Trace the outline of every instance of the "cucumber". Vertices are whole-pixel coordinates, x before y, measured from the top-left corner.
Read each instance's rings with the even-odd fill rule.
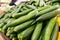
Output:
[[[22,32],[18,34],[18,39],[23,40],[23,39],[29,37],[27,36],[31,36],[30,35],[33,31],[35,27],[35,25],[32,26],[28,28]]]
[[[38,40],[42,27],[42,22],[38,23],[37,23],[36,27],[32,35],[31,40]]]
[[[15,26],[16,25],[24,22],[31,19],[32,18],[34,18],[36,16],[37,10],[35,10],[33,11],[28,14],[24,16],[20,17],[14,21],[10,23],[6,26],[6,28],[10,26]]]
[[[37,18],[35,22],[39,21],[43,21],[53,17],[57,15],[58,10],[53,10],[55,11],[50,12],[40,16],[40,17]]]
[[[46,13],[50,12],[59,8],[59,5],[54,5],[56,6],[51,6],[51,7],[41,11],[37,14],[37,16],[42,15]]]
[[[49,40],[57,40],[57,37],[59,29],[58,23],[57,22],[52,32],[51,39]]]
[[[33,23],[34,20],[30,20],[26,22],[14,27],[14,31],[16,32],[25,28],[26,28]]]
[[[53,30],[54,26],[56,22],[56,18],[54,17],[55,18],[51,18],[49,22],[46,26],[46,28],[43,38],[42,36],[42,40],[50,40],[50,37]],[[52,24],[53,24],[53,25],[52,26]]]
[[[17,18],[24,15],[30,13],[28,12],[32,11],[32,9],[28,9],[20,13],[16,13],[12,15],[12,17]]]

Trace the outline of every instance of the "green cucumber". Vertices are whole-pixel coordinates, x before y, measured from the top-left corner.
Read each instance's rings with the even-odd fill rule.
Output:
[[[56,17],[52,18],[51,18],[49,22],[46,26],[46,28],[43,38],[42,36],[42,40],[50,40],[50,37],[53,30],[54,26],[56,22]]]
[[[31,40],[38,40],[42,27],[42,21],[41,23],[37,23],[36,27],[32,35]]]
[[[57,37],[59,29],[58,23],[57,22],[52,32],[51,39],[52,40],[57,40]]]
[[[24,15],[30,13],[28,12],[32,11],[32,9],[28,9],[20,13],[16,13],[12,15],[12,17],[17,18]]]
[[[59,8],[59,5],[54,5],[56,6],[51,6],[51,7],[41,11],[37,14],[37,16],[50,12]]]
[[[58,10],[53,10],[55,11],[50,12],[40,16],[40,17],[37,18],[35,22],[40,21],[46,20],[53,17],[57,15]]]
[[[24,22],[31,19],[32,18],[34,18],[36,16],[37,10],[35,10],[33,11],[28,14],[24,16],[20,17],[14,21],[10,23],[6,26],[6,28],[10,26],[15,26],[16,25]]]
[[[35,25],[32,26],[28,28],[22,32],[18,34],[18,39],[23,40],[23,39],[29,37],[27,36],[31,36],[30,35],[33,31],[35,27]]]
[[[16,32],[22,29],[26,28],[33,23],[34,20],[30,20],[26,22],[14,27],[14,31]]]

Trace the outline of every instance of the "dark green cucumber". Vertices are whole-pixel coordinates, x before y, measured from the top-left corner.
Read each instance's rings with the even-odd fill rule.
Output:
[[[42,40],[50,40],[50,37],[53,30],[54,26],[56,22],[56,17],[52,18],[51,18],[49,22],[46,26],[46,28],[43,38],[42,36]]]
[[[37,14],[37,16],[50,12],[59,8],[59,6],[57,5],[53,6],[51,6],[51,7],[41,11]]]
[[[30,35],[33,31],[35,27],[35,25],[32,26],[28,28],[22,32],[18,34],[18,39],[22,39],[21,40],[28,37],[29,35],[30,37]]]
[[[38,40],[42,27],[42,21],[41,23],[37,23],[36,27],[32,35],[31,40]]]
[[[35,17],[37,12],[39,11],[35,10],[33,11],[28,14],[24,16],[20,17],[14,21],[10,23],[6,26],[6,28],[10,26],[14,26],[18,24],[22,23],[28,20],[30,20],[30,19]]]
[[[52,32],[51,39],[52,40],[57,40],[57,37],[59,29],[58,23],[57,22]]]
[[[14,31],[16,32],[22,29],[26,28],[33,23],[34,20],[30,20],[26,22],[14,27]]]
[[[58,10],[53,10],[55,11],[50,12],[40,16],[40,17],[37,18],[35,22],[40,21],[46,20],[53,17],[57,15]]]
[[[12,17],[17,18],[24,15],[30,13],[28,12],[32,11],[32,9],[28,9],[20,13],[16,13],[12,15]]]

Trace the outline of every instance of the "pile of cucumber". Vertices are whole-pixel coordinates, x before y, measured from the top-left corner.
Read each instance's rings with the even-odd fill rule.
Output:
[[[58,12],[57,8],[58,10],[59,6],[60,5],[49,5],[49,4],[45,6],[41,6],[43,7],[39,6],[39,3],[40,5],[39,0],[34,0],[29,2],[23,3],[21,3],[15,7],[11,8],[12,9],[7,12],[1,15],[0,16],[0,32],[4,33],[6,36],[10,38],[10,40],[56,40],[57,38],[57,34],[59,29],[58,24],[56,20],[56,16],[58,15],[57,11]]]

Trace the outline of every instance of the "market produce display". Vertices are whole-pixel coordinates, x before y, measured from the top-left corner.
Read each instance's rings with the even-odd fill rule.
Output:
[[[12,8],[8,12],[6,12],[1,15],[0,15],[0,32],[1,32],[7,36],[10,40],[57,40],[58,32],[59,31],[58,23],[57,23],[57,15],[60,15],[58,13],[60,10],[57,9],[60,7],[59,2],[58,1],[54,1],[55,0],[49,1],[49,0],[44,0],[43,2],[44,2],[44,3],[41,3],[41,1],[40,0],[32,0],[28,2],[22,2],[18,5]],[[48,3],[48,2],[50,2]],[[44,4],[45,3],[45,4]],[[58,4],[57,4],[58,3]]]

